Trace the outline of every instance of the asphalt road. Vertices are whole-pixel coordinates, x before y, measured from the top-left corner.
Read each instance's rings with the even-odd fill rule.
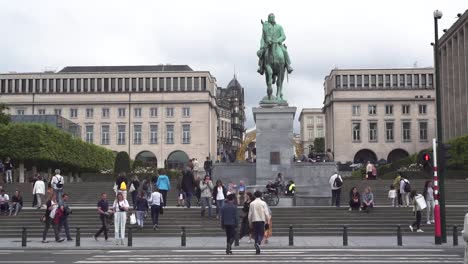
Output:
[[[226,256],[224,250],[218,249],[178,249],[156,250],[60,250],[53,249],[47,250],[0,250],[0,264],[7,263],[21,263],[25,264],[56,263],[60,264],[77,263],[166,263],[255,263],[370,263],[374,264],[385,263],[463,263],[463,248],[419,248],[406,249],[402,248],[374,248],[370,249],[356,248],[305,249],[301,248],[269,248],[262,251],[262,255],[255,255],[254,250],[244,249],[234,250],[233,255]]]

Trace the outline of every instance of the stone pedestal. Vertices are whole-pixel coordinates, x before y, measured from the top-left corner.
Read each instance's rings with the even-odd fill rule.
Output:
[[[291,165],[293,161],[294,154],[293,133],[293,123],[296,111],[296,107],[272,107],[270,108],[262,107],[253,108],[253,113],[256,124],[256,185],[265,186],[270,181],[274,181],[280,171],[285,177],[290,176],[291,172]]]

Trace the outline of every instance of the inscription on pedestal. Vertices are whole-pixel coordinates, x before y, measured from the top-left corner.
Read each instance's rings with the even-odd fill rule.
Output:
[[[281,163],[280,158],[280,152],[270,152],[270,164],[279,164]]]

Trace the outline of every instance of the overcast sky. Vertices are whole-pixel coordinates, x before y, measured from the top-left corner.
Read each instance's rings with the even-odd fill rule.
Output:
[[[323,107],[323,79],[334,68],[393,68],[418,66],[429,67],[433,66],[432,49],[430,44],[434,39],[432,11],[436,9],[443,11],[444,15],[440,22],[440,29],[449,28],[456,20],[456,14],[465,12],[468,7],[466,0],[437,1],[433,0],[351,1],[347,0],[337,1],[220,1],[174,1],[43,1],[14,1],[0,0],[0,72],[16,71],[21,72],[51,70],[58,70],[68,65],[119,65],[188,64],[195,70],[208,70],[216,77],[218,86],[225,87],[234,76],[234,68],[238,79],[245,89],[247,123],[249,127],[254,125],[251,110],[266,93],[264,77],[256,73],[257,63],[256,52],[259,46],[261,31],[260,19],[266,20],[269,13],[275,12],[277,23],[283,26],[294,71],[284,89],[284,94],[290,105],[297,106],[296,121],[302,108]]]

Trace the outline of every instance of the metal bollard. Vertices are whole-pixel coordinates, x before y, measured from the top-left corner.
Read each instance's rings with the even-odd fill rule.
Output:
[[[397,244],[398,246],[402,246],[403,245],[402,242],[402,236],[401,225],[398,225],[397,228]]]
[[[239,246],[239,233],[236,229],[235,235],[235,239],[234,246]]]
[[[458,246],[458,229],[456,225],[454,225],[453,228],[453,246]]]
[[[22,230],[22,247],[26,247],[27,245],[27,231],[26,227],[23,227]]]
[[[75,238],[76,244],[75,242],[76,247],[80,247],[81,243],[80,239],[81,239],[80,229],[78,226],[76,229],[76,240]]]
[[[133,231],[132,227],[130,227],[128,233],[128,247],[132,247],[133,245]]]
[[[181,246],[185,247],[186,245],[186,232],[185,227],[181,227],[182,231],[181,232]]]
[[[348,246],[348,230],[347,226],[343,226],[343,246]]]
[[[291,224],[289,227],[289,246],[293,246],[294,244],[294,238],[293,227]]]

